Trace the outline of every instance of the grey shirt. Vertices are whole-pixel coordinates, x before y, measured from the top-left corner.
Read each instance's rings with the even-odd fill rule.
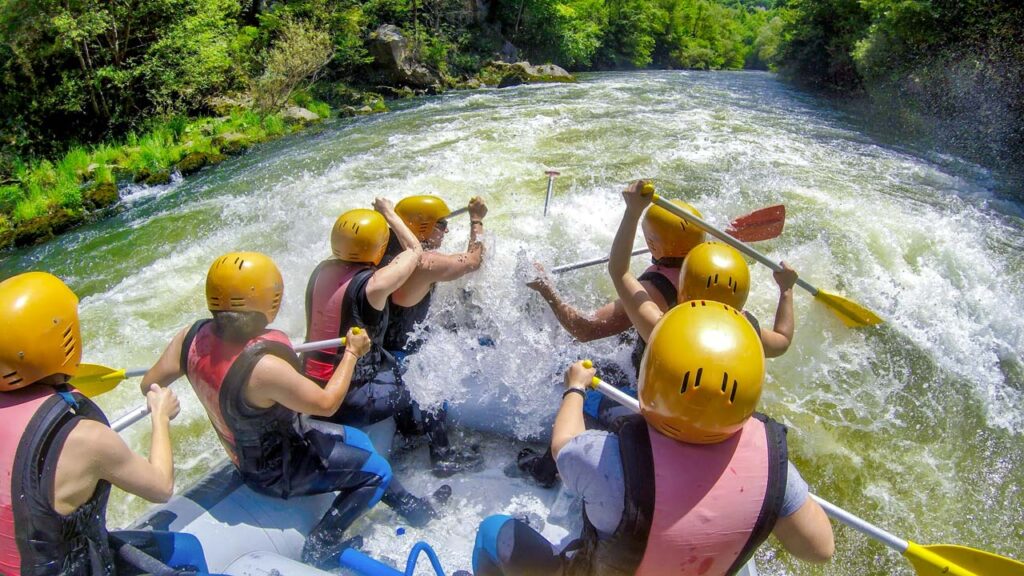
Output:
[[[618,527],[623,512],[625,485],[618,437],[612,433],[596,430],[588,430],[570,440],[558,454],[556,461],[560,476],[568,492],[581,498],[585,502],[587,516],[600,534],[608,536]],[[808,486],[792,463],[788,464],[786,490],[780,516],[785,517],[795,513],[805,502],[809,493]]]

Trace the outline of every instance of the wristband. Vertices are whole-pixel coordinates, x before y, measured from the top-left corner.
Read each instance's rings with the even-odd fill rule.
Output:
[[[482,226],[483,224],[482,220],[471,220],[471,225],[474,224],[478,224]]]
[[[568,389],[563,393],[562,398],[563,400],[569,395],[573,393],[579,394],[581,398],[586,399],[586,394],[584,390],[577,388],[573,387]]]

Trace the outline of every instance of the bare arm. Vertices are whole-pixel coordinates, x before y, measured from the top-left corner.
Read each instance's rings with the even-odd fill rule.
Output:
[[[822,563],[828,561],[834,553],[834,536],[830,522],[826,514],[816,502],[808,498],[802,507],[790,516],[779,518],[774,528],[773,533],[787,551],[798,559],[815,563]]]
[[[422,253],[422,248],[418,240],[394,211],[390,201],[377,199],[373,205],[385,218],[405,250],[398,255],[387,265],[375,271],[366,288],[366,296],[371,306],[377,310],[383,310],[389,297],[405,283],[416,269]]]
[[[549,306],[563,328],[579,341],[586,342],[619,334],[629,328],[630,322],[621,304],[618,300],[606,304],[590,315],[586,315],[574,307],[564,302],[540,264],[534,263],[539,277],[527,284],[528,287],[538,292]]]
[[[571,393],[564,396],[553,428],[551,447],[553,456],[557,458],[558,452],[572,439],[586,430],[583,415],[584,395],[576,393]],[[595,368],[584,368],[583,361],[577,361],[567,370],[564,381],[566,390],[573,389],[578,389],[585,392],[588,386],[596,372]]]
[[[622,193],[626,203],[626,208],[612,244],[608,266],[608,271],[626,314],[642,338],[646,341],[657,322],[664,313],[662,307],[657,304],[643,284],[639,282],[629,269],[629,265],[638,222],[646,206],[650,204],[650,197],[641,196],[640,191],[645,181],[640,180],[631,184],[629,188]]]
[[[180,366],[180,356],[184,338],[190,328],[186,327],[175,335],[155,364],[146,372],[141,381],[140,390],[143,395],[147,395],[151,384],[156,384],[161,387],[166,387],[183,375]]]
[[[99,480],[105,480],[127,492],[154,502],[166,502],[173,495],[174,477],[171,443],[169,433],[169,423],[179,412],[178,401],[172,390],[154,386],[147,396],[150,408],[153,428],[149,460],[133,452],[119,435],[107,426],[91,420],[83,420],[69,434],[57,464],[54,499],[55,509],[62,514],[68,514],[86,502],[92,495]]]
[[[370,340],[365,331],[352,328],[348,333],[342,360],[327,383],[323,388],[299,372],[285,360],[275,356],[265,355],[257,362],[245,392],[246,401],[255,406],[266,408],[278,403],[293,411],[318,416],[331,416],[339,409],[348,391],[356,361],[370,349]]]
[[[392,301],[401,306],[409,307],[419,303],[429,292],[432,286],[438,282],[452,281],[478,269],[482,262],[482,248],[474,252],[469,252],[457,254],[442,254],[434,252],[424,252],[420,258],[418,266],[406,282],[392,294]]]
[[[785,353],[792,342],[795,326],[795,320],[793,308],[793,287],[797,278],[797,273],[787,263],[782,262],[783,271],[775,272],[773,276],[780,289],[780,294],[776,312],[773,330],[761,329],[761,338],[766,357],[778,357]]]

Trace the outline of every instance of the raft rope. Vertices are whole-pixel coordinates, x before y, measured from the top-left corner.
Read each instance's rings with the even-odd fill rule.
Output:
[[[409,554],[404,575],[407,576],[413,576],[415,571],[416,565],[420,552],[425,552],[437,576],[445,576],[445,575],[436,554],[429,544],[423,541],[419,541],[414,545]]]

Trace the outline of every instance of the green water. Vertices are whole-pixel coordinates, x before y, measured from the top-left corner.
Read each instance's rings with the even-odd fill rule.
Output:
[[[768,204],[787,204],[786,233],[758,248],[791,263],[811,284],[849,296],[888,320],[879,328],[852,331],[803,292],[796,297],[797,332],[788,354],[768,363],[769,378],[762,410],[790,426],[790,455],[816,493],[906,538],[925,543],[955,543],[1024,558],[1024,399],[1024,257],[1020,205],[1001,196],[998,176],[955,158],[878,141],[853,119],[765,74],[663,72],[588,75],[578,84],[461,93],[410,101],[388,115],[341,121],[273,143],[172,186],[132,190],[123,213],[31,250],[9,254],[0,266],[4,276],[30,269],[47,269],[67,280],[80,296],[86,361],[130,368],[148,365],[177,330],[204,314],[203,283],[208,264],[220,253],[240,249],[264,251],[276,259],[286,278],[285,303],[276,326],[297,338],[303,334],[302,294],[309,272],[328,253],[327,236],[337,214],[351,207],[368,206],[373,197],[436,193],[458,206],[477,194],[488,198],[487,264],[476,276],[439,290],[433,318],[460,328],[432,338],[410,369],[418,397],[426,403],[454,397],[454,411],[467,426],[521,438],[540,436],[554,416],[561,370],[576,357],[625,355],[611,340],[587,345],[572,342],[513,271],[533,259],[554,265],[606,254],[621,213],[620,188],[634,177],[653,177],[664,195],[688,199],[715,224]],[[770,544],[758,556],[763,574],[911,574],[904,560],[849,530],[837,527],[837,557],[823,568],[796,564]],[[220,449],[189,387],[178,385],[184,413],[173,425],[179,489],[197,479],[221,458]],[[601,267],[558,279],[563,294],[575,305],[597,307],[614,293]],[[777,293],[768,270],[753,266],[750,310],[770,323]],[[441,554],[447,569],[467,568],[470,542],[464,531],[436,530],[449,536]],[[108,414],[116,415],[142,399],[133,381],[100,399]],[[119,494],[112,502],[111,525],[126,525],[146,504]],[[503,507],[456,510],[438,526],[469,526]],[[561,170],[550,216],[542,218],[546,168]],[[445,248],[455,250],[465,244],[467,223],[454,221]],[[515,454],[513,444],[488,454],[488,466],[500,470]],[[125,433],[135,447],[149,445],[145,423]],[[467,345],[480,332],[496,338],[493,350]],[[365,522],[391,522],[390,512],[374,512]]]

